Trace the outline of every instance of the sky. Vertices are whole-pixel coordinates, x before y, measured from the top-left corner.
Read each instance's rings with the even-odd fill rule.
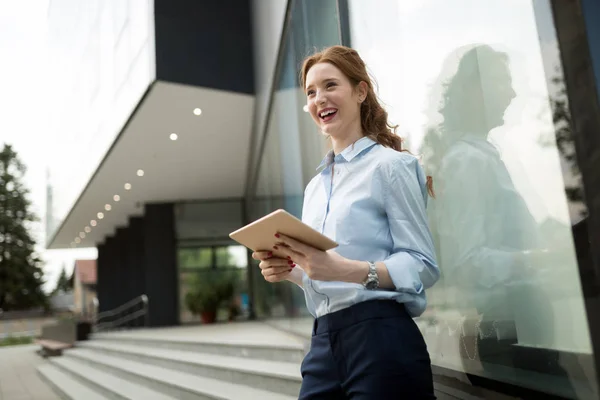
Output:
[[[28,169],[25,178],[25,184],[29,189],[34,212],[44,222],[46,199],[46,172],[49,164],[61,155],[48,152],[53,139],[46,129],[51,111],[52,97],[48,83],[50,77],[46,66],[51,55],[47,50],[47,18],[48,0],[28,0],[24,1],[0,0],[0,89],[0,144],[7,143],[12,145]],[[96,249],[54,250],[45,250],[43,246],[45,239],[45,223],[36,223],[32,233],[39,243],[38,251],[44,261],[44,267],[46,283],[45,290],[52,290],[63,266],[71,273],[74,260],[80,258],[96,258]]]

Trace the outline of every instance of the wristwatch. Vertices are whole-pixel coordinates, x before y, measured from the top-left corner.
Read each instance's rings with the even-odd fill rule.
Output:
[[[363,285],[366,289],[370,290],[374,290],[378,288],[379,288],[379,279],[376,268],[375,264],[372,262],[368,261],[369,267],[369,271],[367,277],[363,283]]]

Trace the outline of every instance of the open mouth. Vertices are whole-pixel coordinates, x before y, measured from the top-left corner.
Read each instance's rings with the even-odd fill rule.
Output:
[[[332,108],[328,108],[319,112],[319,117],[325,122],[326,122],[332,119],[337,113],[337,109]]]

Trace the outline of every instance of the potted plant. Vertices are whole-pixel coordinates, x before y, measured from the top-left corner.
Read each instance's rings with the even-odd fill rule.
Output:
[[[215,271],[210,273],[200,275],[195,277],[191,283],[191,288],[185,297],[186,306],[192,314],[200,316],[203,323],[215,323],[218,309],[224,302],[232,299],[235,289],[235,276],[227,271]]]

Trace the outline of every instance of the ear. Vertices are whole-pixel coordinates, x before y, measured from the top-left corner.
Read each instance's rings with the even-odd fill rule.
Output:
[[[359,82],[356,88],[359,100],[360,104],[361,103],[366,99],[368,91],[368,86],[366,82],[362,81],[360,82]]]

